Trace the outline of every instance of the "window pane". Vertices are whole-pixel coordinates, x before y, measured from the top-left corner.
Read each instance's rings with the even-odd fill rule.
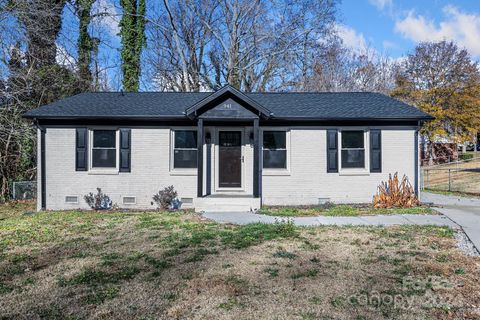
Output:
[[[116,144],[116,131],[114,130],[94,130],[93,135],[93,147],[115,148]]]
[[[92,167],[102,167],[106,168],[109,167],[116,167],[116,149],[93,149],[92,156]]]
[[[237,147],[241,146],[241,132],[237,131],[223,131],[219,132],[219,146],[222,147]]]
[[[364,168],[365,166],[365,161],[364,159],[365,155],[365,151],[363,150],[342,150],[341,156],[342,160],[342,168]]]
[[[189,130],[190,131],[184,130],[178,130],[174,132],[175,140],[175,148],[197,148],[197,133],[198,132]]]
[[[287,168],[286,159],[286,150],[263,150],[263,168],[281,168],[285,169]]]
[[[197,166],[197,150],[174,150],[174,168],[196,168]]]
[[[341,132],[342,142],[342,148],[363,148],[364,146],[364,131],[343,131]]]
[[[285,149],[286,147],[286,132],[284,131],[264,131],[263,134],[263,148],[268,149]]]

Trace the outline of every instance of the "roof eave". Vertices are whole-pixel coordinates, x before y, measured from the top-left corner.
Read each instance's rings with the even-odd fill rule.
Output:
[[[59,116],[37,115],[31,115],[25,114],[21,117],[28,119],[47,120],[113,120],[126,120],[130,119],[135,120],[149,120],[153,121],[160,120],[193,120],[185,115],[181,116],[177,115],[167,116],[169,115],[157,116],[131,115],[121,116],[110,115],[90,116]],[[299,121],[429,121],[435,118],[430,116],[426,116],[424,117],[359,117],[355,118],[341,117],[272,117],[266,120]],[[216,118],[211,120],[217,120]]]
[[[422,116],[416,117],[357,117],[355,118],[345,117],[300,117],[292,116],[294,117],[273,117],[269,120],[277,120],[300,121],[430,121],[436,118],[429,116],[420,117]]]
[[[25,114],[21,117],[28,119],[47,120],[113,120],[111,119],[118,120],[126,120],[130,119],[139,120],[153,120],[151,121],[160,120],[190,120],[185,116],[180,116],[174,115],[170,116],[166,115],[158,116],[131,115],[123,116],[110,115],[88,116],[60,116],[38,115],[31,115]]]

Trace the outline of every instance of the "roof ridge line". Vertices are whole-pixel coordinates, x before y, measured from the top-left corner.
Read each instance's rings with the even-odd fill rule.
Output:
[[[350,91],[334,92],[330,92],[324,91],[326,92],[321,91],[309,92],[293,91],[290,91],[288,92],[245,92],[245,94],[348,94],[352,93],[373,94],[382,94],[382,93],[370,91]]]
[[[135,92],[131,91],[125,92],[127,91],[96,91],[92,92],[91,90],[86,92],[82,92],[78,94],[82,94],[127,94],[144,94],[167,93],[198,94],[211,94],[217,91],[141,91]],[[244,94],[305,94],[379,94],[387,96],[386,94],[378,92],[368,91],[352,91],[330,92],[326,91],[304,92],[298,91],[276,92],[246,92],[237,90]]]

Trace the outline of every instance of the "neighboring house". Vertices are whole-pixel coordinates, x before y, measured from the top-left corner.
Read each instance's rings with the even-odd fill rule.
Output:
[[[379,93],[243,93],[228,85],[213,93],[201,92],[83,93],[28,112],[25,117],[32,119],[38,124],[39,179],[38,194],[38,209],[55,209],[88,208],[82,196],[100,187],[120,207],[140,209],[153,208],[152,197],[158,190],[170,185],[175,187],[184,208],[193,207],[197,210],[227,210],[238,211],[255,209],[263,205],[315,205],[328,201],[339,203],[370,203],[378,185],[392,173],[406,174],[418,191],[418,129],[421,121],[430,120],[430,116],[404,103]]]

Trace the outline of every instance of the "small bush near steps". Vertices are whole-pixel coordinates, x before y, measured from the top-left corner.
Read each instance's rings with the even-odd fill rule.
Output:
[[[178,209],[178,203],[177,198],[178,194],[176,190],[174,189],[173,185],[166,187],[153,196],[153,200],[157,205],[160,209],[166,210],[173,209]]]
[[[102,188],[97,188],[97,192],[96,194],[90,193],[84,196],[85,201],[92,209],[97,210],[107,210],[112,208],[112,202],[109,196],[103,193],[101,189]]]

